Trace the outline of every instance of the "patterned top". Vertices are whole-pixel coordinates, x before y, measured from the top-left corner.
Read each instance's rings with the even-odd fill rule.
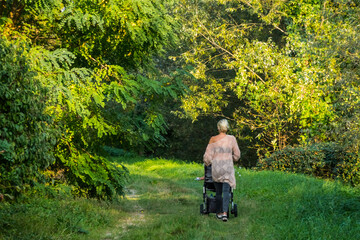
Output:
[[[203,159],[204,162],[207,166],[211,164],[212,166],[212,177],[214,182],[225,182],[229,184],[232,188],[236,188],[236,182],[235,178],[233,161],[237,161],[240,157],[240,151],[235,137],[231,135],[227,135],[219,140],[213,143],[209,143],[204,154]]]

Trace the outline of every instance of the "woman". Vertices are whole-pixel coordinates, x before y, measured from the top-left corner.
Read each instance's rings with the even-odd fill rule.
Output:
[[[216,191],[216,203],[217,213],[216,215],[218,219],[222,219],[223,221],[227,221],[227,214],[229,205],[230,195],[230,188],[236,188],[236,183],[234,171],[233,161],[237,161],[240,157],[240,151],[236,140],[234,136],[225,134],[229,128],[229,124],[227,120],[223,119],[218,122],[217,126],[219,133],[218,135],[211,137],[205,153],[203,158],[204,162],[207,166],[211,164],[212,166],[212,177],[215,185]]]

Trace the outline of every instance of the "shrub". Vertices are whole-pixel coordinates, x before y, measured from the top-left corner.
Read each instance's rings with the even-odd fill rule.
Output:
[[[345,151],[343,160],[337,164],[336,168],[337,170],[337,178],[341,179],[343,182],[348,183],[354,186],[355,186],[360,184],[360,158],[358,153],[350,152],[346,152]]]
[[[295,173],[303,173],[305,174],[323,178],[339,179],[354,186],[360,184],[360,158],[358,153],[349,151],[338,144],[334,143],[317,143],[307,146],[287,147],[280,151],[276,151],[268,158],[261,159],[258,164],[257,168],[261,170],[276,170]]]
[[[64,153],[57,155],[57,160],[53,168],[61,171],[67,184],[71,185],[73,189],[72,194],[77,196],[95,198],[106,200],[107,199],[111,200],[117,198],[115,197],[124,195],[124,186],[128,175],[128,171],[126,167],[118,163],[114,163],[103,157],[80,152],[73,148],[69,155]]]
[[[15,196],[19,195],[39,181],[41,182],[43,178],[39,171],[44,169],[53,163],[55,159],[52,153],[55,142],[56,131],[52,126],[53,118],[44,112],[46,109],[45,100],[47,96],[47,91],[35,77],[37,75],[30,69],[29,50],[28,46],[22,39],[11,41],[1,37],[0,44],[0,115],[0,195],[7,196],[11,199]]]

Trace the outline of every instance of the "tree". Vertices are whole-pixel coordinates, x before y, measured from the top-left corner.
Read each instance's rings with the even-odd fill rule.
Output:
[[[183,20],[188,24],[193,41],[191,49],[183,54],[184,58],[195,67],[193,74],[200,81],[191,86],[192,94],[183,99],[183,108],[185,113],[195,120],[200,116],[222,116],[236,122],[236,134],[239,139],[248,139],[254,141],[251,145],[256,148],[260,157],[266,156],[289,145],[314,141],[329,141],[335,139],[334,135],[328,134],[340,128],[331,127],[334,122],[341,123],[344,119],[338,110],[339,102],[357,95],[348,84],[341,84],[343,91],[340,95],[338,80],[345,75],[355,80],[348,81],[353,84],[358,77],[358,73],[355,67],[357,63],[357,37],[354,33],[358,31],[357,21],[354,17],[358,14],[356,2],[308,1],[245,1],[210,1],[186,2],[193,8],[191,21]],[[344,49],[353,49],[349,53]],[[340,29],[350,29],[345,31]]]
[[[15,40],[21,38],[28,43],[28,53],[29,67],[35,78],[47,92],[46,96],[40,95],[46,105],[43,112],[53,119],[53,128],[60,132],[53,155],[57,160],[47,171],[62,170],[68,180],[74,187],[75,193],[92,197],[110,198],[123,193],[123,176],[125,172],[120,165],[116,166],[107,160],[96,155],[102,145],[109,144],[125,147],[129,150],[151,145],[150,142],[161,142],[165,129],[165,122],[158,109],[158,103],[170,98],[174,98],[181,94],[184,86],[179,79],[157,71],[153,56],[160,54],[164,45],[175,43],[176,37],[171,28],[174,23],[167,14],[161,2],[157,0],[149,1],[107,1],[93,0],[71,1],[54,0],[48,1],[34,0],[1,2],[1,34],[5,40],[17,44]]]

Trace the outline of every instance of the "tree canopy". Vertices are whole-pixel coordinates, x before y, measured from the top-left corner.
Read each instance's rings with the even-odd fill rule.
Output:
[[[185,20],[189,25],[192,47],[181,56],[196,68],[193,73],[200,82],[191,85],[192,94],[184,96],[182,107],[186,113],[194,119],[202,115],[226,117],[234,122],[234,130],[239,138],[251,135],[253,143],[251,147],[255,147],[259,156],[266,156],[291,144],[305,144],[318,141],[344,141],[352,146],[354,142],[347,137],[359,129],[356,125],[358,100],[359,95],[356,89],[358,85],[359,75],[358,69],[359,57],[357,33],[359,29],[359,10],[357,1],[231,1],[192,1],[191,21]],[[343,127],[345,122],[353,124],[350,132]],[[343,137],[339,139],[339,131]]]
[[[29,162],[28,166],[22,167],[21,174],[29,173],[31,179],[39,171],[62,171],[78,193],[91,196],[108,197],[122,192],[122,173],[117,173],[107,160],[93,154],[101,151],[100,146],[107,145],[126,146],[128,150],[146,146],[150,147],[163,142],[162,134],[165,130],[165,123],[158,107],[167,99],[177,98],[184,90],[184,85],[175,77],[177,73],[163,74],[154,61],[155,57],[160,55],[164,45],[175,45],[177,37],[173,30],[175,24],[160,1],[68,1],[54,0],[50,1],[28,0],[26,1],[2,1],[1,6],[1,36],[3,56],[2,61],[9,64],[3,66],[1,77],[3,91],[1,97],[7,104],[2,106],[1,112],[7,113],[1,123],[1,137],[4,148],[1,158],[1,165],[3,169],[1,176],[4,187],[10,192],[20,191],[24,185],[5,176],[5,172],[17,171],[24,161]],[[34,155],[19,156],[18,152],[22,147],[31,148],[50,156],[45,165],[37,165],[38,157]],[[11,121],[24,136],[23,146],[16,144],[15,140],[7,137],[7,132],[14,134],[13,129],[8,130],[7,121]],[[26,124],[45,126],[35,133],[42,136],[35,145],[30,139],[31,133],[23,132]],[[10,97],[7,88],[11,85],[15,92],[19,90],[12,85],[15,80],[28,91]],[[33,119],[29,114],[29,108],[36,106]],[[42,144],[49,137],[57,140]],[[20,114],[23,118],[14,118]],[[29,102],[24,102],[23,96]],[[15,103],[17,108],[12,110]],[[10,56],[7,52],[14,52]]]

